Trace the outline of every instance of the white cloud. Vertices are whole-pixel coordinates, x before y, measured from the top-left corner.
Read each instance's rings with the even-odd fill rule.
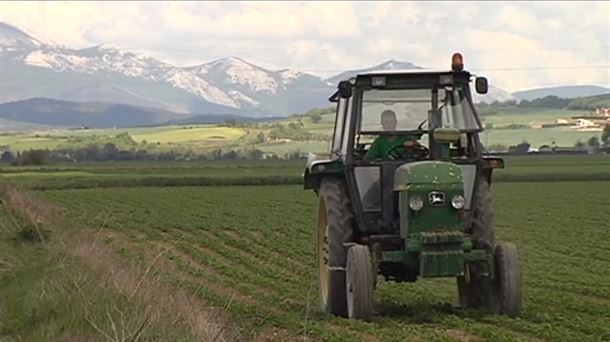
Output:
[[[495,70],[501,68],[525,68],[554,66],[610,65],[610,4],[602,2],[505,2],[297,2],[129,2],[0,2],[0,19],[35,32],[39,36],[70,46],[79,47],[103,43],[112,43],[135,50],[145,51],[159,58],[180,65],[196,64],[217,58],[236,55],[267,68],[298,68],[325,75],[349,68],[369,66],[390,59],[398,59],[433,68],[446,68],[452,51],[464,52],[467,67],[475,69],[494,69],[484,72],[497,84],[511,91],[539,85],[581,83],[610,84],[610,71],[601,69]]]

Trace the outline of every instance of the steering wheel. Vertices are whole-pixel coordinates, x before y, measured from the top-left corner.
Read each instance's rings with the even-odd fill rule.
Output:
[[[429,149],[421,144],[415,144],[410,147],[405,146],[401,144],[393,147],[388,151],[388,155],[392,160],[405,159],[403,152],[407,150],[411,150],[413,154],[412,155],[414,159],[421,159],[425,157],[429,154]],[[399,150],[402,149],[402,151]]]

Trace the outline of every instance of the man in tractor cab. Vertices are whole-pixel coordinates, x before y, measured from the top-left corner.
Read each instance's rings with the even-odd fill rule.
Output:
[[[385,160],[394,159],[390,156],[389,151],[401,145],[405,147],[403,152],[407,153],[412,149],[421,145],[418,141],[416,136],[409,134],[401,134],[399,135],[381,135],[376,138],[371,145],[371,146],[365,155],[365,158],[370,160],[379,159]],[[397,124],[396,113],[391,110],[384,110],[381,114],[381,125],[385,131],[393,132],[396,131]]]

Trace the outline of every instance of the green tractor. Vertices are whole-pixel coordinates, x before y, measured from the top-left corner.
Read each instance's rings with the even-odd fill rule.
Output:
[[[451,71],[368,72],[340,82],[330,101],[336,103],[336,115],[330,153],[324,156],[310,155],[304,175],[305,189],[313,189],[318,196],[317,238],[320,298],[323,310],[332,314],[356,319],[371,320],[373,311],[373,294],[379,274],[389,281],[414,282],[419,277],[456,277],[460,307],[465,308],[479,308],[513,317],[519,314],[522,303],[520,258],[515,244],[495,241],[490,187],[493,168],[503,168],[503,159],[486,155],[478,135],[483,129],[472,101],[470,82],[474,79],[477,93],[486,94],[488,86],[487,79],[464,72],[461,54],[453,54]]]

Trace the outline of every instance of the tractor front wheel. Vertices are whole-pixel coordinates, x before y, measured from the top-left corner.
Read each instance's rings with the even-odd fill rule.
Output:
[[[351,319],[358,319],[370,321],[372,317],[373,304],[374,274],[373,264],[369,248],[362,245],[355,245],[349,248],[348,252],[346,270],[346,279],[347,301],[348,317]]]
[[[519,315],[522,301],[522,281],[520,257],[515,244],[503,242],[496,245],[493,256],[494,270],[494,274],[492,278],[490,274],[483,274],[473,271],[472,267],[468,267],[468,276],[457,277],[458,290],[461,307],[477,309],[482,308],[486,309],[493,313],[515,317]]]
[[[497,245],[494,252],[495,274],[492,284],[492,311],[496,313],[506,315],[510,317],[515,317],[519,315],[522,301],[522,286],[521,263],[519,254],[516,246],[511,243],[504,242]]]
[[[320,296],[322,310],[337,316],[347,316],[346,282],[345,270],[347,257],[345,243],[353,242],[353,215],[348,193],[343,181],[333,179],[324,179],[319,190],[317,227],[318,237],[318,263]]]

